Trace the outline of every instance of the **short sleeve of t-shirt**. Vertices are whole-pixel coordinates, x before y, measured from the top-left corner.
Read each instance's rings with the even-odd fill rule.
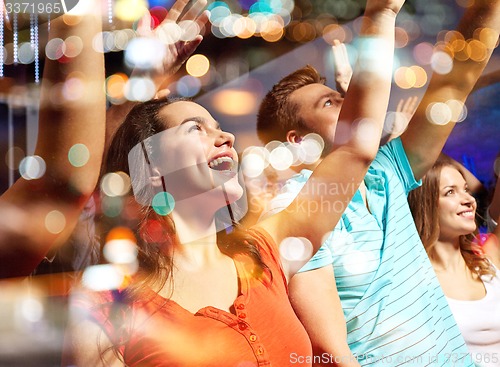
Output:
[[[310,177],[312,173],[312,171],[304,169],[300,173],[293,176],[287,180],[285,184],[281,189],[278,195],[271,200],[261,215],[259,221],[266,219],[288,207],[293,201]]]
[[[421,181],[416,181],[405,151],[400,138],[399,137],[394,139],[379,149],[379,152],[370,167],[370,172],[377,171],[392,171],[399,179],[402,184],[406,194],[421,185]]]

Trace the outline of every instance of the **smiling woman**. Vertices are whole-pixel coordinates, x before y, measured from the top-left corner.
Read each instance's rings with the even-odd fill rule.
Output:
[[[117,292],[84,293],[73,302],[79,312],[70,338],[77,364],[82,366],[118,363],[121,359],[128,365],[197,365],[232,366],[242,362],[251,363],[256,360],[270,360],[279,366],[288,361],[291,350],[307,356],[311,354],[308,337],[288,302],[283,272],[278,263],[279,254],[273,240],[264,231],[242,231],[235,222],[236,202],[243,196],[243,189],[238,181],[237,168],[238,158],[233,146],[235,136],[222,130],[207,110],[192,101],[159,99],[140,104],[134,107],[116,133],[108,153],[106,172],[122,171],[130,175],[135,198],[143,207],[137,234],[139,270],[125,290]],[[154,207],[157,195],[168,195],[174,203],[169,211],[161,212]],[[211,352],[222,345],[228,345],[223,364],[219,354]],[[159,224],[162,234],[158,236],[150,232],[152,222]],[[273,327],[269,327],[269,319],[261,313],[265,310],[273,315]],[[95,343],[93,347],[84,346],[80,336]],[[230,235],[216,230],[230,228],[234,230]],[[275,334],[288,336],[287,344]]]
[[[448,302],[473,358],[478,365],[496,367],[500,366],[500,356],[498,352],[500,345],[500,273],[494,264],[481,252],[476,239],[477,231],[475,219],[476,201],[469,191],[468,186],[460,166],[448,157],[442,156],[423,179],[423,185],[409,194],[409,202],[417,228]],[[494,242],[493,235],[487,242]]]

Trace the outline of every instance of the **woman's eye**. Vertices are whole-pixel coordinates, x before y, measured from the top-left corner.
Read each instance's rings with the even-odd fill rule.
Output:
[[[188,130],[188,133],[195,131],[202,131],[202,128],[200,124],[195,124],[191,126],[190,126]]]
[[[324,106],[327,107],[332,106],[333,104],[331,100],[329,99],[325,102]]]
[[[445,195],[448,196],[452,194],[453,194],[454,190],[448,190]]]

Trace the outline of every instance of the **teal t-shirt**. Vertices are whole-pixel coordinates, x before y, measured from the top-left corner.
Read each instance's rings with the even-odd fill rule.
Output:
[[[400,139],[395,139],[380,149],[365,178],[368,211],[358,190],[337,225],[319,251],[300,271],[306,271],[333,264],[336,282],[347,325],[347,342],[361,366],[454,366],[461,367],[474,365],[439,284],[418,234],[407,201],[408,192],[420,185],[415,180]],[[311,171],[303,171],[289,180],[275,205],[270,207],[275,212],[285,208],[294,198],[311,175]]]

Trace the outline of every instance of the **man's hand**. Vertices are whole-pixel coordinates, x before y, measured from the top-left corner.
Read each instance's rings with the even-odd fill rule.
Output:
[[[347,91],[353,72],[352,68],[349,62],[346,46],[338,40],[334,40],[332,47],[334,61],[335,71],[335,77],[336,89],[343,97]]]

